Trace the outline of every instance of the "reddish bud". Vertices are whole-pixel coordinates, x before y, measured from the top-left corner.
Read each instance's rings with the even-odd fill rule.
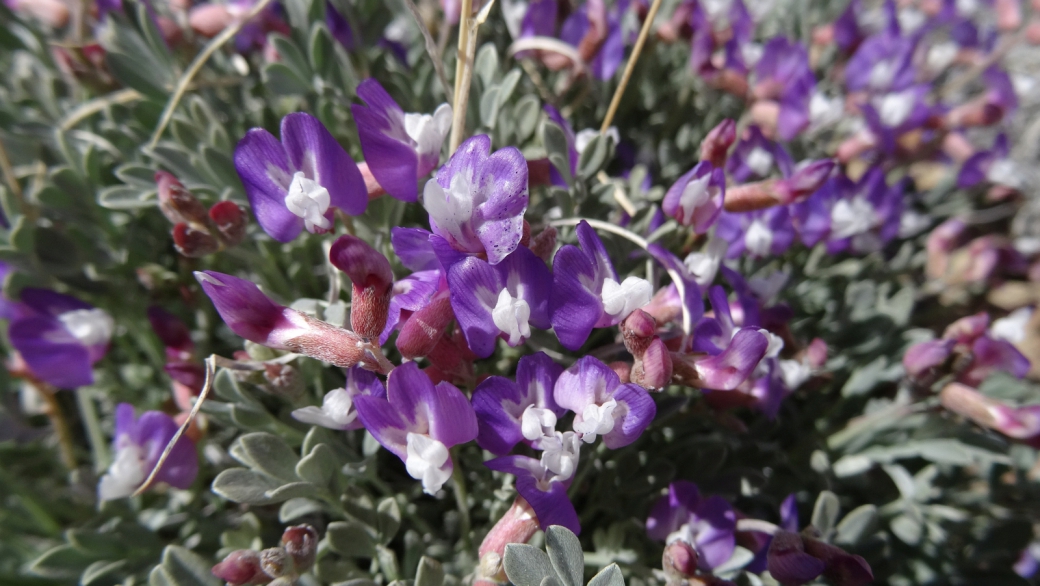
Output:
[[[293,401],[303,396],[305,389],[304,383],[297,369],[290,365],[275,363],[264,363],[264,378],[268,383],[270,391],[274,394],[286,397]]]
[[[292,559],[284,549],[280,548],[269,548],[260,552],[260,564],[264,573],[271,578],[276,578],[290,574],[293,570]]]
[[[240,586],[266,584],[271,580],[265,575],[261,567],[260,553],[252,550],[236,550],[227,555],[223,561],[213,566],[211,573],[231,586]]]
[[[631,382],[632,364],[622,361],[615,361],[607,365],[618,375],[621,382],[623,384]]]
[[[673,370],[671,356],[664,342],[659,337],[654,337],[652,341],[646,348],[641,357],[637,357],[633,366],[631,376],[631,381],[649,390],[660,390],[671,382]]]
[[[156,171],[155,178],[157,184],[159,205],[160,209],[170,222],[175,224],[182,223],[192,223],[199,224],[204,226],[208,224],[209,217],[205,208],[191,192],[186,189],[176,177],[166,171]]]
[[[542,185],[551,185],[551,170],[552,166],[550,162],[546,157],[541,159],[527,160],[529,183],[530,187]]]
[[[696,574],[699,561],[699,557],[695,549],[685,542],[681,540],[677,540],[668,545],[665,549],[662,558],[662,568],[667,575],[684,578],[690,577]]]
[[[428,304],[412,314],[402,327],[396,342],[397,348],[405,358],[412,359],[428,355],[434,348],[442,336],[446,327],[454,318],[448,291],[443,291],[434,295]]]
[[[283,549],[292,557],[295,568],[299,573],[305,571],[313,565],[317,551],[317,545],[319,537],[317,532],[311,525],[304,524],[287,528],[283,533],[282,540]]]
[[[729,149],[736,140],[736,122],[730,119],[724,119],[706,135],[700,146],[700,160],[710,162],[715,168],[723,168],[727,159]]]
[[[455,341],[446,336],[442,336],[437,342],[427,356],[432,366],[441,372],[450,381],[457,383],[463,383],[471,381],[473,377],[473,359],[467,360],[464,352]]]
[[[801,167],[789,178],[778,181],[775,186],[775,197],[784,205],[802,201],[810,196],[818,190],[830,176],[836,165],[834,160],[823,160],[813,161]]]
[[[644,311],[638,309],[633,312],[621,323],[620,328],[626,349],[637,358],[641,356],[655,337],[657,324],[653,317]]]
[[[773,179],[729,187],[725,192],[724,207],[727,212],[744,212],[758,210],[776,206],[781,203],[776,195],[776,185],[778,181]]]
[[[181,255],[191,258],[198,258],[216,252],[220,247],[219,242],[207,231],[198,230],[185,223],[179,223],[174,226],[172,232],[175,248]]]
[[[352,300],[351,325],[354,331],[366,338],[377,338],[384,328],[387,319],[393,283],[393,272],[387,258],[358,237],[343,235],[332,245],[329,255],[332,264],[347,274],[352,283]]]
[[[988,313],[984,312],[979,313],[959,319],[954,322],[947,327],[943,334],[943,338],[953,340],[958,344],[969,345],[976,339],[986,333],[990,320]]]
[[[245,212],[239,205],[229,201],[221,201],[210,208],[208,215],[217,229],[221,238],[227,247],[234,246],[242,241],[246,233],[247,217]]]
[[[227,27],[234,21],[234,17],[225,5],[218,4],[205,4],[194,7],[190,10],[188,21],[189,25],[196,34],[208,38],[214,37]]]
[[[534,238],[533,236],[529,249],[537,256],[545,262],[549,261],[555,249],[557,240],[558,233],[555,227],[548,226]]]

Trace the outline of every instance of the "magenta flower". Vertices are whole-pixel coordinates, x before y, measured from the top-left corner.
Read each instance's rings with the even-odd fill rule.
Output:
[[[332,230],[334,210],[338,208],[351,215],[363,214],[368,202],[367,189],[357,165],[317,118],[299,111],[284,117],[281,124],[281,142],[263,128],[253,128],[239,141],[234,154],[235,167],[243,183],[258,223],[275,241],[288,242],[296,238],[304,228],[313,233],[326,233]]]
[[[718,496],[702,499],[696,484],[685,481],[676,481],[671,483],[667,494],[656,501],[646,522],[647,534],[653,539],[666,542],[682,541],[693,547],[698,554],[701,569],[708,571],[728,561],[736,549],[736,513],[726,500]]]
[[[592,356],[585,356],[563,372],[556,382],[553,393],[556,404],[575,413],[573,429],[585,443],[593,443],[598,436],[603,436],[604,445],[612,449],[623,447],[635,441],[652,421],[656,413],[656,405],[645,389],[634,383],[622,383],[614,370]]]
[[[668,190],[662,203],[662,210],[681,224],[693,227],[696,234],[704,234],[710,229],[722,211],[725,195],[725,175],[721,169],[715,168],[710,162],[702,161],[678,179]]]

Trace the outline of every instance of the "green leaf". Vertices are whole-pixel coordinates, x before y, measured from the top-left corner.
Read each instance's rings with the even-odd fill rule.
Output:
[[[376,545],[376,559],[378,560],[379,566],[384,577],[389,580],[398,580],[400,576],[398,563],[395,551],[384,546]]]
[[[241,462],[254,470],[262,472],[274,478],[294,482],[300,480],[295,471],[299,458],[294,451],[282,438],[270,433],[256,432],[240,436],[230,451],[231,455]]]
[[[480,82],[483,89],[489,88],[495,81],[498,77],[499,63],[499,58],[497,50],[493,43],[485,43],[479,50],[475,58],[474,65],[474,72],[475,76]]]
[[[836,525],[840,511],[840,503],[837,496],[832,492],[824,490],[820,493],[815,503],[810,523],[826,537],[833,530]]]
[[[923,522],[919,517],[908,514],[902,514],[892,519],[890,524],[890,528],[895,535],[906,544],[913,546],[918,544],[923,534]]]
[[[564,586],[582,586],[584,579],[584,556],[581,545],[576,536],[566,528],[558,525],[552,525],[545,531],[546,551],[552,566]]]
[[[347,521],[345,522],[333,522],[328,525],[325,538],[330,549],[343,556],[351,558],[364,558],[369,559],[375,557],[375,540],[364,525],[356,521]]]
[[[183,547],[175,545],[168,545],[163,553],[161,567],[169,583],[174,586],[220,586],[221,582],[210,573],[214,563]]]
[[[549,577],[555,577],[555,572],[547,554],[539,548],[526,544],[508,544],[505,549],[503,563],[506,574],[512,584],[516,586],[540,586],[543,580]]]
[[[479,112],[481,123],[488,128],[494,128],[498,117],[499,103],[498,97],[499,91],[499,86],[492,86],[485,91],[481,97],[479,107]]]
[[[498,100],[498,106],[500,107],[506,104],[512,96],[521,77],[521,70],[514,68],[504,77],[499,85]]]
[[[276,96],[289,96],[306,94],[311,88],[310,83],[298,73],[283,63],[274,62],[265,64],[262,70],[262,78],[267,89]]]
[[[614,148],[613,139],[605,134],[597,134],[585,147],[579,156],[578,167],[578,174],[583,177],[589,178],[595,175],[606,166],[613,154]]]
[[[80,579],[81,586],[105,586],[119,583],[126,572],[128,563],[126,560],[111,561],[103,560],[91,564],[83,573]]]
[[[394,497],[388,497],[379,502],[377,509],[377,528],[383,544],[389,543],[397,533],[400,527],[401,521],[401,514],[400,509]]]
[[[445,572],[442,564],[438,561],[427,556],[422,556],[419,561],[414,584],[417,586],[443,586],[445,577]]]
[[[589,581],[587,586],[625,586],[623,575],[619,567],[616,563],[613,563],[603,568]]]
[[[322,504],[318,501],[307,498],[293,498],[284,502],[279,510],[279,520],[283,523],[288,523],[309,515],[321,513],[324,509]]]
[[[60,545],[47,551],[29,565],[29,572],[39,576],[56,579],[78,579],[82,573],[96,558],[81,551],[70,545]]]
[[[216,494],[234,502],[246,504],[269,504],[271,499],[266,492],[279,488],[280,484],[277,480],[256,472],[242,468],[231,468],[221,472],[213,481],[211,489]]]
[[[845,516],[843,520],[838,524],[835,544],[856,545],[863,539],[874,532],[878,519],[877,507],[872,504],[866,504],[858,507]]]
[[[306,498],[317,497],[321,491],[316,486],[308,482],[294,482],[280,486],[272,490],[268,490],[265,494],[271,503],[277,503],[296,498]]]
[[[301,478],[318,486],[327,488],[333,477],[340,467],[338,462],[332,450],[325,444],[319,444],[311,450],[309,454],[300,460],[296,467],[296,474]]]
[[[35,226],[33,222],[25,216],[20,216],[16,221],[9,236],[9,241],[11,245],[16,251],[24,253],[30,253],[34,251],[35,246]]]
[[[300,48],[290,39],[278,33],[270,33],[268,37],[269,42],[273,44],[282,62],[299,75],[304,81],[310,80],[313,75],[310,65],[307,59]]]
[[[515,130],[517,141],[520,142],[526,141],[534,132],[537,126],[541,112],[541,104],[537,97],[530,95],[526,95],[519,100],[515,106],[513,112],[513,117],[515,121]]]

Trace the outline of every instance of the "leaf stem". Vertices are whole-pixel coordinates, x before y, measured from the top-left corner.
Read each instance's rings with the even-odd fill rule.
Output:
[[[661,4],[661,0],[654,0],[645,19],[630,57],[627,63],[620,82],[613,96],[606,115],[600,129],[601,134],[606,132],[609,128],[631,76],[646,40],[650,29]]]
[[[453,468],[452,477],[454,488],[456,503],[460,516],[460,531],[462,535],[464,550],[469,551],[473,548],[470,537],[471,523],[470,513],[467,501],[468,499],[468,493],[463,471],[459,465],[458,448],[453,448],[450,455]]]
[[[76,391],[79,410],[87,431],[94,462],[94,469],[96,473],[100,473],[107,469],[110,463],[110,456],[106,440],[101,428],[95,403],[93,397],[93,389],[84,388]]]

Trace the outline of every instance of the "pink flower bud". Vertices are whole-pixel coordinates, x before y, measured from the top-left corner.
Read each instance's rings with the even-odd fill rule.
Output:
[[[672,378],[673,366],[671,356],[662,340],[655,336],[640,357],[637,357],[633,365],[631,375],[631,382],[638,384],[649,390],[661,390],[670,383]]]
[[[772,99],[759,99],[751,106],[750,115],[755,124],[759,126],[763,133],[768,138],[774,138],[779,120],[780,110],[780,104]],[[756,88],[756,93],[768,94],[774,88],[767,86],[760,86]]]
[[[245,236],[248,219],[242,207],[230,201],[222,201],[209,208],[208,216],[216,227],[221,238],[227,247],[234,246],[241,242]]]
[[[736,140],[736,123],[730,119],[724,119],[706,135],[700,146],[700,159],[709,162],[716,168],[723,168],[727,159],[729,149]]]
[[[466,356],[466,352],[460,347],[458,342],[446,336],[442,336],[426,356],[432,366],[438,370],[443,379],[451,382],[464,384],[473,380],[473,359]]]
[[[927,256],[926,272],[929,277],[937,279],[946,274],[950,259],[950,252],[956,249],[967,229],[966,223],[957,218],[950,218],[934,229],[929,236],[926,244]]]
[[[620,328],[626,349],[634,356],[640,357],[655,337],[657,325],[653,317],[644,311],[638,309],[633,312],[620,324]]]
[[[933,369],[943,364],[951,355],[955,342],[951,340],[941,340],[924,341],[910,347],[904,355],[903,364],[908,375],[912,378],[920,378]]]
[[[178,223],[173,227],[172,234],[176,250],[182,255],[189,258],[199,258],[213,253],[219,250],[220,244],[209,232],[197,229],[186,223]]]
[[[696,573],[699,561],[699,556],[694,548],[682,540],[675,540],[665,548],[662,558],[662,568],[667,575],[673,575],[677,577],[686,578],[694,576]]]
[[[608,364],[608,365],[618,376],[622,384],[631,382],[632,364],[622,361],[616,361]]]
[[[727,212],[743,212],[759,210],[779,205],[780,201],[776,196],[776,188],[777,180],[770,179],[757,182],[734,186],[727,189],[725,194],[724,207]]]
[[[801,167],[789,178],[779,180],[775,187],[775,197],[784,205],[802,201],[810,196],[818,190],[830,176],[836,165],[834,160],[823,160],[813,161]]]
[[[210,38],[217,35],[234,21],[234,17],[227,7],[221,4],[204,4],[191,8],[188,19],[189,25],[195,33],[203,37]]]
[[[445,290],[435,294],[428,304],[411,315],[402,327],[396,342],[397,348],[405,358],[412,359],[428,355],[434,348],[442,336],[447,325],[455,318],[450,302],[449,292]]]
[[[204,206],[191,192],[186,189],[176,177],[166,171],[157,171],[155,177],[157,184],[159,205],[160,209],[170,222],[175,224],[182,223],[190,223],[205,226],[209,223],[209,217]]]
[[[296,571],[301,572],[305,571],[313,565],[316,555],[319,536],[316,530],[309,525],[303,524],[287,528],[283,533],[282,540],[283,549],[292,557]]]
[[[236,550],[227,555],[223,561],[213,566],[211,573],[231,586],[241,586],[265,584],[271,579],[265,575],[261,567],[260,553],[252,550]]]
[[[354,236],[343,235],[332,246],[329,254],[331,263],[339,269],[347,274],[352,283],[352,300],[351,325],[354,331],[366,338],[377,338],[385,327],[388,315],[393,283],[393,274],[389,261],[384,256],[362,240]]]
[[[989,315],[985,312],[979,312],[979,313],[959,319],[948,326],[943,334],[943,338],[953,340],[959,345],[970,345],[979,337],[985,334],[990,322]]]
[[[994,8],[996,13],[998,29],[1003,32],[1012,32],[1018,30],[1022,23],[1021,0],[996,0]]]
[[[477,579],[499,583],[503,583],[507,581],[502,564],[505,549],[508,544],[515,543],[527,543],[538,530],[539,526],[536,514],[527,501],[522,496],[517,496],[512,506],[491,529],[481,544],[478,553],[480,560]]]
[[[944,127],[949,128],[990,126],[1000,121],[1005,111],[999,105],[989,102],[986,96],[981,96],[950,110],[943,119]]]

